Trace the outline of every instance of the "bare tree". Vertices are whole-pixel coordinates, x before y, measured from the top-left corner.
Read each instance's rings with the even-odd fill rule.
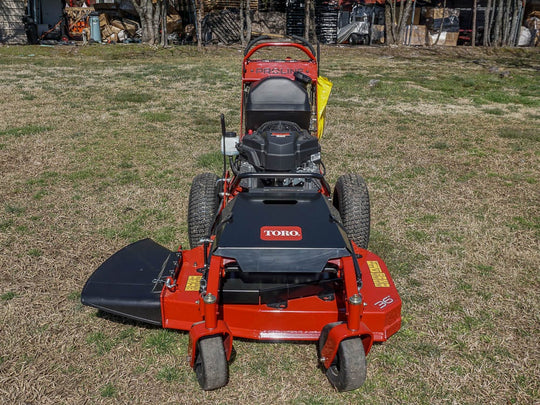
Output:
[[[437,45],[441,35],[443,29],[444,23],[444,17],[446,13],[446,0],[444,0],[442,11],[442,15],[441,24],[439,28],[438,34],[436,39],[433,45]]]
[[[519,34],[519,28],[522,24],[523,10],[526,0],[488,0],[486,8],[486,12],[484,22],[484,46],[516,46]]]
[[[162,19],[166,18],[166,12],[167,8],[166,5],[169,0],[131,0],[141,20],[142,36],[142,42],[154,45],[158,45],[160,41],[160,27]]]
[[[503,46],[508,46],[509,42],[511,23],[511,6],[514,0],[506,0],[502,10],[503,14],[502,35],[502,41],[501,41]]]
[[[250,5],[250,0],[240,0],[240,37],[242,46],[246,46],[250,42],[252,33],[252,25]]]
[[[309,41],[310,32],[311,14],[311,4],[312,0],[305,0],[304,10],[304,39],[308,41]]]
[[[484,21],[484,30],[483,45],[485,46],[489,46],[490,44],[491,21],[491,19],[490,15],[492,14],[492,0],[488,0],[486,7]]]
[[[245,18],[245,0],[240,0],[240,7],[239,11],[240,23],[240,34],[239,32],[242,47],[245,47],[247,44],[246,39],[244,34]]]
[[[411,14],[412,6],[412,0],[406,0],[405,8],[403,5],[403,0],[402,0],[400,4],[400,10],[398,24],[398,31],[397,33],[399,41],[399,44],[405,44],[405,35],[407,31],[407,23],[409,18]],[[412,20],[411,22],[411,36],[412,34]]]
[[[202,50],[203,43],[202,32],[202,24],[204,17],[205,12],[204,5],[204,0],[196,0],[195,7],[196,5],[197,23],[196,31],[197,39],[197,46],[199,51]]]
[[[517,33],[519,27],[518,24],[519,12],[521,0],[513,0],[512,2],[513,12],[511,25],[509,39],[509,45],[514,46],[516,46],[516,31]]]
[[[478,3],[477,5],[477,0],[474,0],[473,5],[472,27],[471,42],[471,46],[476,46],[477,22],[477,9]]]
[[[396,0],[386,0],[385,5],[385,21],[386,39],[386,43],[389,45],[395,44],[397,41],[395,30],[395,23],[396,17],[395,19],[396,7]]]
[[[385,7],[385,16],[386,38],[387,44],[405,44],[405,35],[407,31],[407,23],[411,13],[413,0],[406,0],[405,6],[403,4],[404,0],[401,0],[399,8],[399,15],[397,9],[397,0],[386,0]]]
[[[168,4],[168,0],[162,0],[161,3],[161,18],[160,16],[161,22],[161,46],[165,47],[168,45],[167,30],[167,18]]]
[[[305,28],[304,33],[304,38],[308,41],[317,39],[316,31],[315,16],[315,2],[312,0],[305,0],[305,5],[304,24]]]

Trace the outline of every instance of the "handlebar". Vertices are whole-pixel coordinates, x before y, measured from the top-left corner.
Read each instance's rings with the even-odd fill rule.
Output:
[[[292,42],[300,45],[308,49],[311,53],[311,56],[306,52],[310,58],[313,56],[313,59],[318,59],[318,54],[310,43],[303,38],[295,35],[290,35],[282,37],[284,39],[291,39],[297,42]],[[263,35],[258,37],[251,40],[246,47],[244,51],[244,57],[246,57],[257,43],[264,41],[267,41],[275,39],[282,39],[280,38],[274,38],[267,35]],[[284,43],[273,42],[269,42],[262,46],[279,46]]]

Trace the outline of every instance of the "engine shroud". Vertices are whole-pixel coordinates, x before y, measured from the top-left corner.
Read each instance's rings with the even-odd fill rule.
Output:
[[[305,163],[311,160],[313,155],[320,153],[320,146],[317,138],[309,134],[308,130],[303,130],[296,123],[285,121],[272,121],[264,124],[256,131],[250,134],[245,135],[238,147],[241,156],[245,159],[259,171],[288,172],[292,172]]]

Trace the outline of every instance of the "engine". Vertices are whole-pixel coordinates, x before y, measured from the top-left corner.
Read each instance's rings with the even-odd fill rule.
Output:
[[[247,172],[311,173],[320,173],[320,146],[317,138],[309,134],[307,130],[302,129],[295,123],[288,121],[271,121],[263,124],[255,131],[247,134],[243,137],[242,142],[237,145],[239,156],[236,163],[236,168],[240,173]],[[304,186],[304,179],[292,178],[282,180],[277,184],[271,185],[288,186]],[[255,187],[251,179],[249,187]],[[271,184],[261,184],[266,186]]]

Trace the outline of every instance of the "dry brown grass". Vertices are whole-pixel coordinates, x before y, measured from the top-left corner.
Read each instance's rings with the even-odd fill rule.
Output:
[[[385,344],[375,346],[368,357],[368,380],[360,391],[342,394],[334,392],[316,365],[316,349],[312,344],[272,344],[235,340],[237,356],[228,386],[216,392],[201,392],[186,361],[188,336],[96,314],[95,310],[81,306],[78,295],[86,279],[103,260],[130,241],[150,236],[172,249],[187,242],[186,210],[189,185],[195,174],[220,165],[214,154],[219,148],[217,115],[224,111],[232,128],[238,123],[240,51],[211,48],[201,56],[189,48],[156,51],[139,47],[60,48],[0,47],[0,393],[1,403],[487,403],[534,403],[540,401],[539,289],[539,118],[539,53],[531,50],[507,50],[360,48],[323,48],[322,73],[335,81],[322,146],[331,182],[344,172],[358,172],[366,178],[371,192],[373,237],[369,248],[386,260],[403,299],[403,329]],[[500,77],[490,66],[510,71],[510,77]],[[370,79],[381,80],[370,88]]]

